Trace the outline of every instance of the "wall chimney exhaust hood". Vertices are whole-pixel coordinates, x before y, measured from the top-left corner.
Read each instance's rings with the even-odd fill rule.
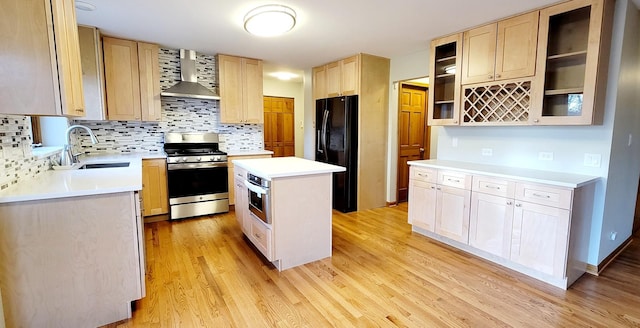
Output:
[[[196,51],[190,50],[180,49],[180,59],[181,81],[177,84],[161,92],[161,96],[178,97],[215,100],[221,99],[219,96],[207,88],[197,82],[196,69]]]

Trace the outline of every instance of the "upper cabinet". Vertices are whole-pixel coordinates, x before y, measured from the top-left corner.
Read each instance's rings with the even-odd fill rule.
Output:
[[[428,125],[458,125],[460,113],[460,88],[462,45],[462,32],[454,35],[442,38],[432,40],[430,50],[430,60],[431,84],[429,89],[428,120]]]
[[[430,125],[461,125],[465,126],[496,125],[585,125],[602,123],[614,0],[572,0],[542,9],[506,19],[449,36],[435,39],[431,42],[430,65],[431,79],[428,121]]]
[[[0,19],[3,23],[0,46],[3,50],[3,54],[0,69],[3,73],[0,82],[0,112],[10,114],[60,116],[84,116],[84,105],[81,68],[77,26],[73,0],[35,0],[33,1],[10,1],[3,5],[0,14]]]
[[[463,65],[462,84],[467,84],[517,78],[535,75],[535,68],[538,22],[538,11],[500,21],[496,23],[480,27],[464,32],[463,49]]]
[[[216,59],[219,79],[221,123],[249,123],[260,124],[264,122],[263,111],[263,72],[261,60],[224,55],[218,55]]]
[[[104,69],[102,53],[102,44],[99,30],[94,27],[82,26],[78,26],[79,42],[82,67],[82,77],[85,106],[85,120],[107,120],[106,109],[104,83]]]
[[[107,37],[103,37],[103,46],[107,108],[108,120],[160,121],[161,117],[159,64],[158,45]]]
[[[359,56],[355,55],[344,59],[313,68],[313,91],[314,99],[318,99],[359,94],[360,69]]]
[[[607,73],[611,33],[611,19],[614,1],[596,0],[576,0],[540,10],[540,25],[536,77],[534,81],[535,94],[532,105],[531,123],[536,124],[602,124],[605,87]]]

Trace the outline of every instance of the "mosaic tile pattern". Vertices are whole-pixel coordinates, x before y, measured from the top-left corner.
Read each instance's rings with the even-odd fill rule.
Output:
[[[85,125],[93,130],[99,140],[99,144],[93,145],[85,132],[77,130],[71,135],[75,153],[104,153],[161,152],[163,148],[163,132],[215,132],[220,134],[220,149],[224,151],[247,151],[263,149],[263,126],[254,124],[219,124],[219,101],[161,97],[162,122],[104,121],[90,121],[76,120],[69,123]],[[48,158],[38,159],[31,154],[30,117],[15,115],[0,115],[0,164],[3,168],[0,172],[0,189],[5,189],[22,179],[32,177],[47,170],[51,160],[59,160],[59,154]],[[163,90],[172,86],[180,80],[179,50],[162,48],[159,54],[161,77],[160,85]],[[210,55],[196,54],[196,66],[199,83],[217,92],[217,79],[215,69],[215,56]]]
[[[17,183],[22,179],[33,177],[45,171],[49,168],[49,158],[40,159],[32,155],[31,148],[32,147],[30,118],[25,116],[7,115],[0,115],[0,161],[1,165],[0,176],[0,190],[3,190]]]

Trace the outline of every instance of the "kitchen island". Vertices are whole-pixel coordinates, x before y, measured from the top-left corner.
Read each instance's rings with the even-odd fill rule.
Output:
[[[141,159],[148,156],[131,155],[85,156],[81,164],[129,163],[126,167],[87,169],[50,170],[0,192],[0,287],[7,327],[44,327],[51,326],[90,327],[100,326],[131,317],[131,302],[145,296],[145,268],[144,243],[139,194],[142,187]]]
[[[243,232],[256,248],[280,271],[331,256],[332,240],[332,194],[333,172],[341,172],[346,168],[294,157],[279,157],[241,160],[234,160],[236,185],[244,185],[244,188],[236,188],[236,202],[235,209],[238,222]],[[252,187],[247,179],[248,174],[258,177],[269,187],[263,188],[265,195],[255,191],[261,188]],[[250,210],[251,204],[259,200],[263,204],[262,208],[265,218],[260,218]]]

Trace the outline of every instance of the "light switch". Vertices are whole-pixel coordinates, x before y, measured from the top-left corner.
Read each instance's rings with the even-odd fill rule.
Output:
[[[552,161],[553,159],[553,152],[539,152],[539,154],[538,159],[544,161]]]
[[[458,147],[458,139],[457,137],[453,137],[452,140],[452,147]]]
[[[593,167],[600,167],[601,165],[601,156],[602,155],[598,154],[585,153],[584,156],[584,166]]]
[[[483,148],[482,151],[482,156],[492,156],[492,148]]]

